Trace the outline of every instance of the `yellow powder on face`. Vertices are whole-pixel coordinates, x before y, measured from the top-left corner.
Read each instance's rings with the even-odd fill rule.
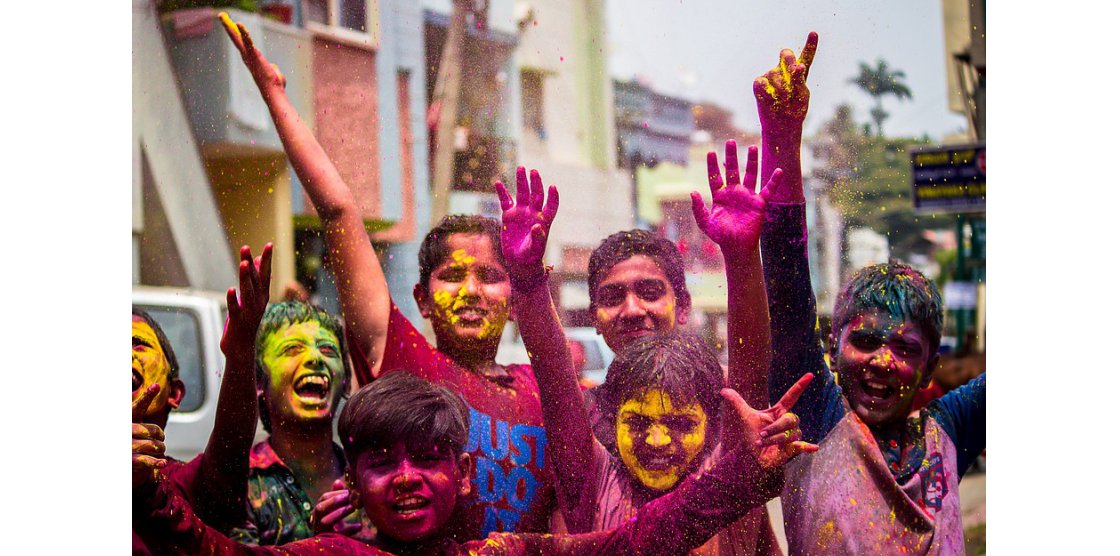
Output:
[[[464,249],[459,249],[451,252],[451,258],[454,263],[464,265],[468,265],[474,263],[477,259],[470,255],[468,255]]]
[[[706,437],[706,427],[707,417],[702,408],[696,403],[678,408],[674,407],[669,396],[660,389],[651,389],[642,395],[627,400],[620,408],[616,420],[616,438],[621,459],[628,469],[643,485],[656,490],[667,490],[675,486],[683,476],[689,472],[695,459],[703,448]],[[677,447],[670,447],[669,453],[683,453],[683,464],[657,470],[651,470],[644,467],[636,456],[637,442],[643,442],[650,447],[659,448],[677,443]],[[669,418],[685,417],[698,424],[678,439],[673,437],[665,423]],[[643,430],[632,429],[628,419],[629,415],[637,415],[649,420],[650,426]]]

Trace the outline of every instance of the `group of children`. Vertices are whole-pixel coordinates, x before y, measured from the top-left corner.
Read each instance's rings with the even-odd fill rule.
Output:
[[[463,215],[444,218],[422,241],[414,300],[436,335],[434,347],[397,308],[364,228],[355,198],[284,94],[284,76],[254,47],[247,31],[221,14],[222,22],[261,91],[293,167],[322,219],[344,320],[303,302],[268,303],[271,245],[256,259],[242,248],[238,290],[228,292],[229,318],[221,346],[227,360],[214,429],[205,452],[186,464],[163,457],[162,429],[183,391],[171,345],[151,317],[133,310],[133,552],[170,553],[521,554],[780,554],[764,503],[780,494],[791,554],[962,553],[963,542],[957,492],[959,477],[984,447],[985,381],[982,377],[912,413],[910,404],[937,364],[942,308],[936,286],[920,273],[897,263],[869,266],[851,279],[837,301],[830,333],[830,370],[823,357],[809,277],[799,151],[809,94],[805,82],[818,42],[812,32],[800,56],[783,49],[778,65],[753,84],[763,130],[762,152],[751,146],[741,175],[736,145],[728,141],[722,172],[715,152],[708,155],[712,207],[693,194],[696,223],[723,251],[728,287],[728,365],[724,369],[701,338],[683,331],[691,308],[681,256],[671,243],[643,230],[622,231],[605,239],[590,258],[588,283],[595,326],[616,356],[602,385],[584,392],[551,297],[543,256],[560,195],[533,170],[517,169],[515,196],[498,182],[502,221]],[[495,360],[501,332],[515,314],[532,364],[500,365]],[[252,446],[258,416],[270,437]],[[342,446],[333,443],[332,418],[342,404],[336,430]],[[756,194],[759,173],[769,181]]]

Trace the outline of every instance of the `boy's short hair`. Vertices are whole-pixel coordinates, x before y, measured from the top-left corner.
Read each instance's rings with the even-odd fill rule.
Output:
[[[626,346],[611,363],[604,382],[597,389],[596,398],[601,414],[613,421],[623,403],[652,389],[662,389],[677,406],[698,403],[707,415],[708,429],[706,434],[704,456],[710,452],[719,436],[721,395],[720,391],[723,386],[723,371],[714,353],[700,336],[680,330],[666,332],[642,337]]]
[[[171,343],[159,324],[149,313],[133,304],[132,309],[132,315],[139,318],[151,327],[157,339],[168,362],[169,368],[169,377],[173,380],[179,378],[179,372],[180,368]]]
[[[646,230],[634,229],[613,234],[602,241],[590,255],[588,271],[588,285],[591,302],[591,306],[595,308],[595,293],[598,286],[614,266],[634,256],[643,255],[650,257],[665,274],[675,295],[678,307],[691,307],[691,298],[686,285],[683,258],[675,245],[667,239],[661,238]]]
[[[446,215],[436,226],[430,230],[423,240],[418,250],[419,274],[419,283],[425,287],[429,284],[430,276],[434,269],[451,255],[446,241],[450,235],[458,233],[483,235],[490,237],[494,255],[503,267],[509,269],[502,253],[500,239],[500,224],[496,219],[475,215]]]
[[[905,264],[895,261],[865,267],[856,272],[837,298],[832,317],[831,332],[834,345],[839,340],[841,331],[859,314],[878,309],[895,318],[913,321],[920,327],[933,349],[930,355],[936,354],[940,341],[943,323],[942,298],[936,285],[920,272]]]
[[[351,371],[346,342],[341,320],[324,309],[305,302],[290,300],[270,305],[263,316],[255,337],[256,384],[262,391],[267,392],[270,381],[270,375],[264,361],[264,347],[269,336],[282,328],[315,320],[322,327],[333,333],[337,338],[345,375],[342,391],[344,396],[348,390]],[[258,400],[260,418],[265,431],[271,433],[271,421],[263,395]]]
[[[398,441],[404,441],[408,447],[437,447],[440,451],[461,452],[468,439],[468,409],[458,395],[449,389],[403,371],[393,371],[364,386],[349,399],[342,411],[338,423],[338,433],[348,461],[353,466],[362,452],[389,448]]]

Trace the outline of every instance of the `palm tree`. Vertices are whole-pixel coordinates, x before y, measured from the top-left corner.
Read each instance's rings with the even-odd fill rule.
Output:
[[[864,62],[860,62],[860,70],[858,75],[850,80],[874,98],[875,104],[871,111],[871,116],[876,126],[878,136],[883,136],[882,124],[889,115],[882,107],[882,97],[886,95],[894,95],[901,100],[913,98],[910,89],[901,80],[905,78],[905,73],[900,70],[891,70],[883,59],[878,59],[877,65],[873,68]]]

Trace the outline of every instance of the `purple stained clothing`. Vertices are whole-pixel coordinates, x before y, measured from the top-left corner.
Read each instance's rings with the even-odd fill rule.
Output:
[[[872,433],[851,411],[821,440],[819,452],[799,456],[786,465],[786,487],[781,496],[790,554],[964,554],[964,541],[959,503],[956,448],[940,425],[926,413],[922,414],[923,438],[927,456],[918,471],[899,484],[887,464]]]
[[[816,307],[809,276],[804,204],[769,204],[761,245],[771,319],[772,360],[769,376],[770,398],[775,403],[807,370],[817,375],[792,411],[799,416],[804,440],[821,445],[818,453],[801,455],[787,465],[783,509],[791,554],[874,553],[898,553],[904,546],[908,553],[961,553],[963,547],[958,490],[960,471],[968,468],[985,445],[986,375],[982,376],[936,400],[908,422],[907,429],[914,430],[904,462],[899,443],[880,442],[846,405],[841,389],[825,362],[816,329]]]
[[[674,491],[644,505],[634,516],[611,530],[579,535],[518,534],[495,533],[485,539],[459,543],[447,540],[442,553],[450,555],[595,554],[682,554],[699,545],[753,507],[757,507],[776,494],[780,481],[780,473],[763,471],[755,458],[744,449],[736,449],[726,454],[706,473],[689,477]],[[133,492],[133,510],[139,514],[134,520],[135,531],[160,553],[173,554],[389,554],[362,541],[335,534],[325,534],[277,547],[263,547],[238,544],[202,523],[181,495],[163,482],[141,486]]]

